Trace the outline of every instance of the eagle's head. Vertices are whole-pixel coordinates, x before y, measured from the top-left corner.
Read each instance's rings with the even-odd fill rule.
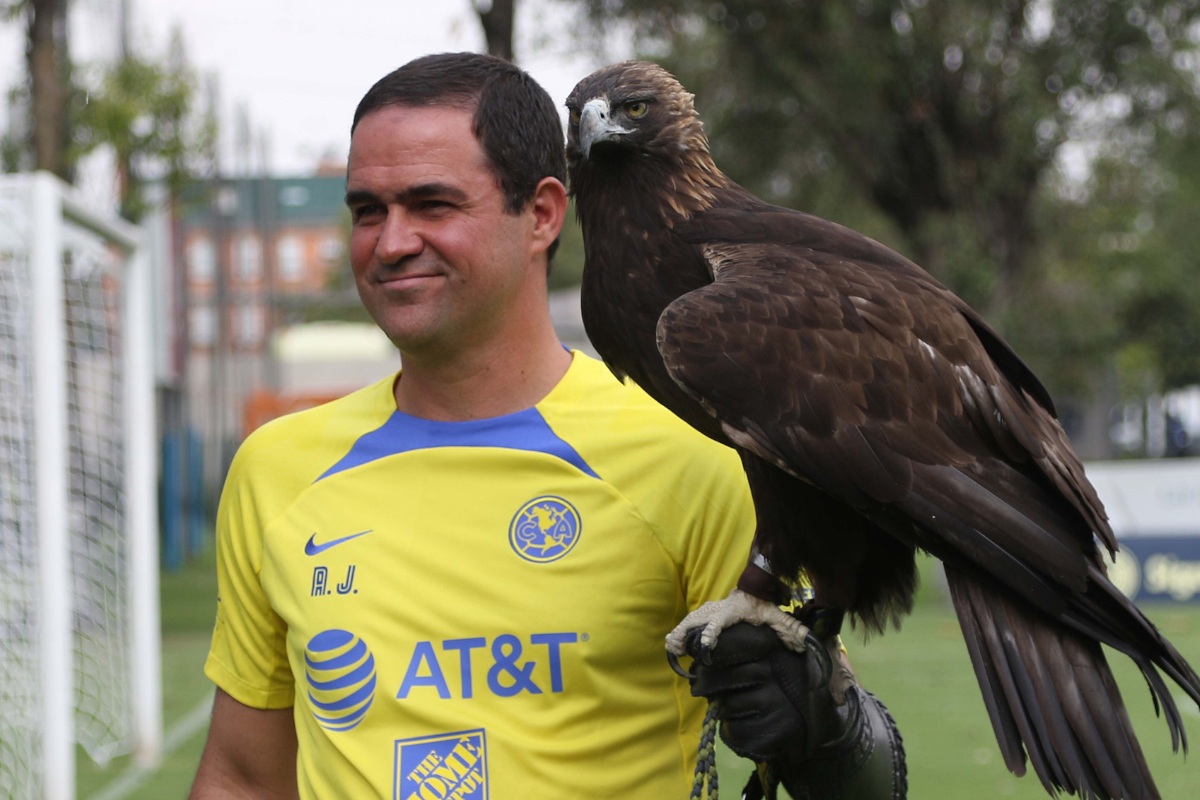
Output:
[[[702,124],[693,106],[693,98],[671,74],[657,64],[641,61],[626,61],[600,69],[577,84],[565,103],[570,113],[567,155],[572,174],[587,163],[598,164],[639,156],[679,162],[687,153],[707,153],[708,147]]]
[[[671,74],[655,63],[628,60],[597,71],[577,84],[566,103],[570,113],[567,153],[571,190],[577,201],[576,210],[585,226],[596,210],[638,202],[647,207],[642,215],[627,213],[627,217],[641,219],[647,226],[653,218],[668,225],[714,204],[714,189],[733,185],[712,162],[703,125],[693,105],[693,97]]]

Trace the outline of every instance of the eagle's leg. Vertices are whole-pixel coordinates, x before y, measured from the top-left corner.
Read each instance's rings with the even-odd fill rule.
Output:
[[[702,627],[700,641],[703,648],[708,651],[715,646],[721,631],[739,622],[770,626],[785,646],[797,653],[805,652],[805,639],[811,630],[792,615],[782,610],[776,601],[777,582],[773,576],[763,568],[761,559],[755,554],[740,578],[738,585],[725,600],[706,603],[686,616],[666,637],[667,651],[677,657],[685,655],[687,631]],[[830,693],[838,705],[844,705],[847,693],[857,682],[845,659],[838,635],[834,633],[821,641],[831,655],[832,671],[829,682]]]
[[[776,580],[756,562],[762,559],[755,555],[739,580],[738,585],[726,599],[706,603],[686,616],[666,637],[668,651],[677,657],[686,653],[685,643],[687,631],[702,626],[701,645],[707,650],[715,646],[721,631],[739,622],[770,626],[774,630],[786,647],[798,653],[805,651],[805,638],[810,630],[793,616],[783,611],[775,601]]]

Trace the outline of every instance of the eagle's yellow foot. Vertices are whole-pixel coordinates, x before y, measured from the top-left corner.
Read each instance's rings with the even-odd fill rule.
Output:
[[[810,629],[772,603],[764,600],[735,588],[725,600],[706,603],[686,616],[682,622],[666,636],[667,652],[679,657],[686,653],[685,641],[687,632],[695,627],[703,627],[700,641],[704,649],[709,650],[715,646],[722,630],[742,621],[757,625],[767,625],[773,629],[787,648],[799,653],[805,651],[805,639]]]

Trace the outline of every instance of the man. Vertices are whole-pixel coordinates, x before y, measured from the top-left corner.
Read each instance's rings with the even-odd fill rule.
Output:
[[[722,555],[746,552],[755,526],[748,490],[735,454],[695,433],[631,385],[619,384],[600,363],[561,347],[548,318],[546,276],[567,206],[562,131],[552,102],[527,74],[496,58],[459,53],[418,59],[381,80],[362,98],[354,122],[345,196],[353,218],[351,262],[363,305],[402,353],[402,373],[328,405],[274,421],[246,440],[229,471],[218,519],[219,611],[206,673],[219,686],[210,733],[191,797],[322,798],[684,798],[690,786],[704,707],[666,667],[662,638],[689,608],[724,595],[737,578],[739,559]]]

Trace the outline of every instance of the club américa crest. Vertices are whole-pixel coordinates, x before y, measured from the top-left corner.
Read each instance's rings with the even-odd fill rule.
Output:
[[[581,518],[577,510],[567,501],[559,497],[547,495],[535,498],[524,504],[517,512],[510,523],[509,540],[514,551],[525,560],[536,563],[546,563],[560,559],[574,548],[582,532]]]

